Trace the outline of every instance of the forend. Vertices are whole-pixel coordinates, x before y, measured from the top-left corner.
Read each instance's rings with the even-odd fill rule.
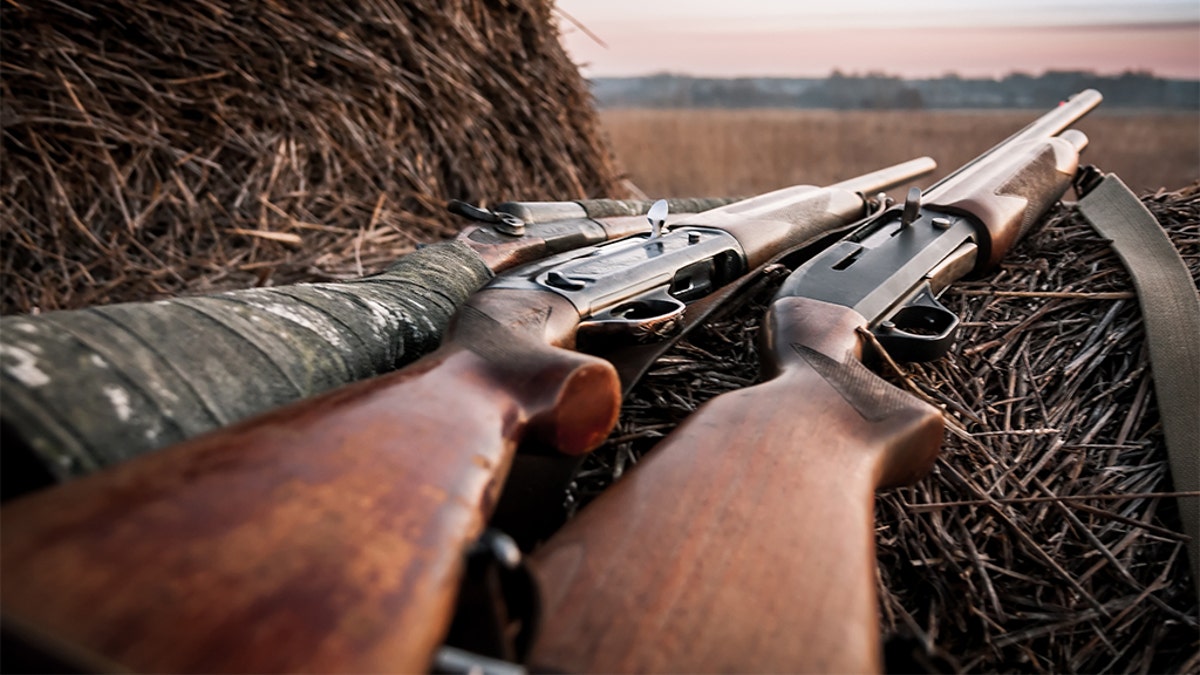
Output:
[[[949,284],[968,273],[989,270],[1065,193],[1077,172],[1080,152],[1088,145],[1083,132],[1065,128],[1099,103],[1100,95],[1090,89],[1075,96],[922,193],[914,187],[903,204],[869,220],[845,238],[799,267],[785,282],[776,297],[805,297],[854,309],[895,359],[928,360],[941,356],[951,346],[959,318],[938,302],[937,295]]]
[[[925,197],[925,203],[932,209],[975,217],[986,230],[986,235],[980,238],[981,253],[977,269],[981,271],[994,267],[1064,193],[1069,187],[1078,169],[1080,152],[1087,146],[1087,138],[1081,131],[1071,129],[1053,137],[1020,142],[969,174],[929,192]]]
[[[977,265],[978,272],[991,268],[1068,189],[1078,169],[1079,155],[1087,145],[1087,138],[1081,131],[1067,129],[1097,106],[1102,100],[1100,93],[1089,89],[1071,96],[1057,107],[930,188],[924,196],[924,205],[931,209],[971,216],[977,219],[985,230],[978,241],[981,252]]]

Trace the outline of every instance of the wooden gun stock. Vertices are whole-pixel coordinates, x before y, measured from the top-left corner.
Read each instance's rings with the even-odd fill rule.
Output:
[[[767,347],[779,370],[764,384],[724,394],[704,405],[637,467],[554,536],[532,559],[542,585],[547,613],[531,659],[532,666],[562,672],[872,672],[880,669],[877,609],[874,587],[873,490],[914,480],[930,468],[942,436],[941,412],[879,379],[859,362],[861,316],[849,309],[803,298],[786,298],[773,303],[767,326]]]
[[[518,442],[535,438],[574,454],[598,445],[615,422],[620,386],[610,363],[550,345],[567,345],[578,313],[557,295],[533,293],[500,297],[485,291],[473,297],[443,348],[404,370],[342,389],[133,461],[106,472],[14,502],[2,509],[3,610],[7,628],[24,627],[124,668],[144,672],[423,671],[449,625],[466,546],[480,533],[497,497]]]

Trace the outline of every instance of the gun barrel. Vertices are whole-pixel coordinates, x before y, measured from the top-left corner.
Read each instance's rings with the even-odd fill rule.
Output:
[[[1063,101],[1057,108],[1046,113],[1005,141],[1007,142],[1017,142],[1054,136],[1066,129],[1100,104],[1103,97],[1099,92],[1093,89],[1087,89],[1076,94]]]
[[[1095,89],[1087,89],[1068,98],[1053,110],[1048,112],[969,162],[947,175],[926,190],[926,197],[935,197],[955,189],[962,182],[971,178],[983,164],[990,162],[994,158],[1004,156],[1005,152],[1023,143],[1051,138],[1063,131],[1101,103],[1103,96]]]
[[[967,165],[931,187],[924,195],[923,204],[946,213],[967,215],[975,219],[985,231],[979,238],[980,250],[976,270],[981,271],[994,267],[1006,253],[1068,189],[1078,169],[1079,154],[1088,144],[1087,137],[1081,131],[1066,128],[1099,104],[1102,95],[1092,89],[1077,94]]]
[[[506,202],[496,206],[495,211],[515,215],[527,224],[533,224],[585,218],[616,218],[628,216],[645,216],[655,200],[635,200],[595,199],[589,200],[546,202]],[[739,201],[742,197],[708,197],[704,198],[672,198],[667,200],[671,213],[697,213]]]
[[[936,163],[931,157],[920,157],[843,181],[830,186],[830,188],[869,194],[894,188],[905,184],[936,169]]]

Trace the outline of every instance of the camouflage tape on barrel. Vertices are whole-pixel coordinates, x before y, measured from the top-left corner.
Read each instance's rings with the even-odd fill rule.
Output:
[[[396,368],[436,348],[455,309],[493,275],[474,251],[459,242],[446,242],[407,255],[383,273],[346,282],[293,285],[143,303],[122,304],[28,316],[11,316],[0,319],[0,383],[4,395],[0,416],[6,474],[20,466],[41,467],[56,481],[79,476],[278,406]],[[5,475],[6,497],[35,486],[38,477]]]

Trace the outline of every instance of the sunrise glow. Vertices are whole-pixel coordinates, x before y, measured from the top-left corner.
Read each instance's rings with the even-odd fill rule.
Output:
[[[950,73],[971,77],[998,76],[1015,71],[1038,74],[1047,70],[1089,70],[1105,75],[1133,70],[1146,71],[1165,77],[1200,79],[1200,2],[1093,3],[1071,0],[1048,3],[1025,0],[965,4],[943,0],[918,0],[897,11],[893,2],[845,2],[823,5],[775,0],[736,3],[695,1],[559,0],[563,41],[572,56],[590,76],[642,75],[662,71],[705,76],[822,76],[836,69],[849,73],[879,72],[910,77],[938,76]],[[577,28],[568,16],[586,29]]]

